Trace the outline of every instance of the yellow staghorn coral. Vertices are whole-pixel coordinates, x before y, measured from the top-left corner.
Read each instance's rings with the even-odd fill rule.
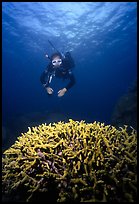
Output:
[[[28,131],[20,136],[10,148],[5,151],[2,160],[2,182],[4,199],[8,197],[9,201],[41,201],[43,200],[51,202],[55,201],[60,202],[68,201],[72,202],[76,201],[81,202],[108,202],[112,201],[123,202],[129,201],[132,202],[136,201],[137,187],[137,174],[136,170],[137,162],[137,135],[136,130],[132,129],[129,134],[126,126],[117,129],[113,126],[98,122],[90,123],[85,123],[85,121],[75,121],[71,119],[66,123],[61,121],[57,123],[43,124],[36,127],[28,127]]]

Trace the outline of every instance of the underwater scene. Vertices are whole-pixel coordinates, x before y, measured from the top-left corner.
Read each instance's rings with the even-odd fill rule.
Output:
[[[44,201],[49,203],[56,202],[137,202],[137,196],[137,2],[2,2],[2,202],[25,202]]]

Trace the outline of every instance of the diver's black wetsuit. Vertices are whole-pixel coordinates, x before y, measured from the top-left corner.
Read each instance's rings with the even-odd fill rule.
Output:
[[[60,78],[67,79],[71,80],[70,81],[65,88],[68,90],[75,84],[75,78],[72,72],[72,69],[75,65],[73,59],[68,51],[65,55],[65,58],[62,59],[62,63],[59,68],[54,68],[51,62],[48,65],[46,69],[42,74],[40,78],[40,80],[44,87],[49,87],[50,84],[52,79],[54,76]]]

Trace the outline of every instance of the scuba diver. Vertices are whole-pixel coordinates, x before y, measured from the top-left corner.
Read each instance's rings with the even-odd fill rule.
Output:
[[[54,53],[53,53],[51,57],[49,57],[47,53],[46,56],[45,54],[46,58],[50,59],[50,62],[47,67],[45,71],[41,74],[40,79],[41,82],[43,86],[46,90],[48,94],[48,95],[52,95],[54,91],[50,86],[53,77],[68,79],[70,80],[68,84],[63,88],[58,91],[58,97],[62,97],[75,83],[75,78],[72,71],[72,68],[75,66],[73,58],[72,58],[70,53],[68,52],[67,51],[65,55],[63,55],[58,51]]]

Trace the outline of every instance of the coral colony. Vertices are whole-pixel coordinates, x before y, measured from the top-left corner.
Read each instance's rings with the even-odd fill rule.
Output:
[[[117,129],[113,126],[98,122],[91,123],[87,123],[84,121],[75,121],[70,118],[69,122],[61,122],[49,124],[43,124],[36,127],[29,128],[28,132],[21,135],[13,145],[4,152],[2,172],[3,196],[8,196],[11,201],[15,197],[21,201],[34,201],[38,195],[40,202],[45,196],[45,201],[53,199],[58,202],[73,201],[85,202],[112,201],[127,201],[134,202],[136,199],[136,192],[137,174],[136,170],[137,162],[137,136],[136,131],[132,128],[129,134],[127,131],[127,125]]]

